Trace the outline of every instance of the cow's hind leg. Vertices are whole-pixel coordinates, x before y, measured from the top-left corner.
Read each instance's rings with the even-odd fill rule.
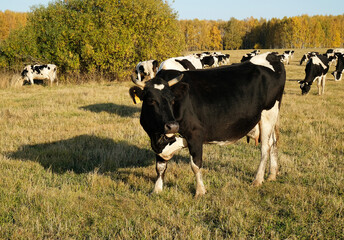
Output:
[[[265,169],[266,167],[267,161],[270,157],[271,162],[270,167],[270,173],[269,180],[273,180],[276,178],[277,170],[277,135],[276,137],[277,132],[275,128],[278,120],[279,107],[279,103],[277,100],[274,107],[269,110],[265,110],[262,112],[260,124],[261,138],[261,161],[256,174],[255,180],[254,180],[252,185],[257,186],[261,185],[264,180]]]
[[[270,138],[269,145],[271,144],[270,153],[270,172],[267,181],[275,181],[278,171],[278,162],[277,164],[278,156],[277,146],[278,134],[278,124],[276,124],[274,129]]]
[[[160,193],[163,189],[163,181],[166,169],[167,169],[167,161],[163,160],[160,156],[156,155],[156,166],[157,178],[153,192],[154,193]]]
[[[322,78],[322,94],[324,94],[325,88],[326,79],[326,75],[323,75]]]

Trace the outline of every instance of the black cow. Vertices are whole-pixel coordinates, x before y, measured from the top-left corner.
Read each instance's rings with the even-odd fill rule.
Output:
[[[155,78],[145,83],[136,82],[139,86],[132,87],[129,92],[133,100],[137,96],[143,101],[140,119],[140,123],[151,139],[151,146],[156,155],[156,169],[158,176],[154,190],[155,194],[162,191],[164,174],[167,167],[167,160],[171,159],[175,152],[184,147],[188,147],[191,158],[191,166],[196,178],[196,196],[202,195],[206,192],[203,183],[201,174],[202,160],[202,147],[204,143],[212,143],[227,144],[232,143],[245,136],[258,124],[260,129],[261,151],[262,155],[261,160],[253,185],[257,186],[262,184],[267,161],[270,155],[270,174],[268,180],[275,180],[277,172],[277,154],[278,116],[286,79],[285,69],[279,58],[273,54],[261,54],[246,62],[229,66],[199,70],[187,71],[182,72],[173,70],[160,71]]]
[[[332,71],[332,75],[334,76],[335,81],[340,81],[342,79],[342,75],[344,71],[344,54],[339,54],[341,53],[337,54],[336,53],[337,59],[336,69],[333,73]]]
[[[324,94],[326,75],[329,69],[329,61],[327,57],[323,55],[316,55],[318,56],[314,56],[310,57],[310,59],[307,63],[305,70],[306,75],[304,80],[303,81],[299,81],[301,90],[302,90],[302,95],[306,94],[310,91],[312,83],[317,80],[318,92],[319,95]]]

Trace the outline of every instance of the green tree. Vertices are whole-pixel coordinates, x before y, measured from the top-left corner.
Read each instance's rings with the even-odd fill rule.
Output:
[[[71,0],[67,1],[57,0],[46,7],[42,6],[34,9],[28,16],[28,21],[26,27],[13,35],[0,46],[2,58],[7,58],[7,62],[15,62],[19,59],[29,55],[42,61],[49,61],[58,65],[61,72],[89,72],[110,73],[120,78],[128,74],[137,62],[154,58],[160,60],[179,54],[184,48],[182,35],[180,29],[179,23],[176,19],[176,14],[164,0],[123,0],[119,1],[107,0]],[[32,41],[27,53],[20,50],[20,44],[11,48],[12,54],[8,54],[6,46],[11,45],[9,41],[20,42],[16,37],[24,35],[30,29],[34,30],[31,34]],[[35,48],[39,49],[30,51]]]

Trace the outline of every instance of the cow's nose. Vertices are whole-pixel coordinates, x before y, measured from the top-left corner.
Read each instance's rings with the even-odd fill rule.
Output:
[[[177,133],[179,130],[179,124],[176,122],[170,122],[166,123],[164,127],[165,133]]]

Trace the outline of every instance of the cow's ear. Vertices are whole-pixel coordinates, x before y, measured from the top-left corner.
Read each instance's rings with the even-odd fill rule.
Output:
[[[134,104],[137,104],[141,102],[142,100],[143,94],[143,90],[140,88],[136,86],[134,86],[129,89],[130,98],[131,97],[132,99]]]
[[[188,92],[189,90],[189,84],[183,82],[179,82],[181,83],[175,85],[174,87],[173,85],[173,92],[176,100],[180,100],[184,98]]]

